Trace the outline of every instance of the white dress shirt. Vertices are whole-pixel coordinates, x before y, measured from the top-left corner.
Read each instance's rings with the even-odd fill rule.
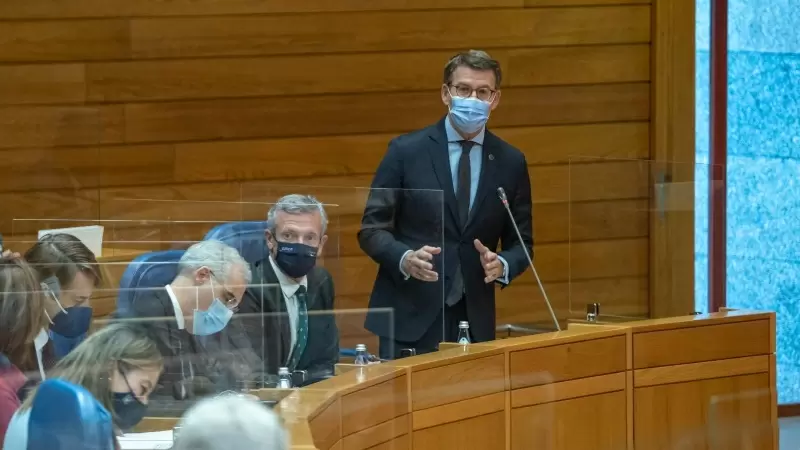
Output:
[[[183,330],[185,327],[185,321],[183,313],[181,307],[175,294],[170,285],[166,285],[165,288],[170,299],[172,303],[177,324],[179,330]]]
[[[290,324],[291,344],[289,355],[287,360],[290,359],[296,344],[299,315],[299,309],[296,296],[297,291],[300,286],[304,286],[308,291],[307,284],[307,276],[302,277],[299,282],[287,276],[278,266],[270,254],[269,259],[270,263],[278,279],[285,302]]]

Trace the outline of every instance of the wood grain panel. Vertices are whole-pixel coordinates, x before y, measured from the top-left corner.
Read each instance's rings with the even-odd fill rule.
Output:
[[[265,55],[278,54],[395,51],[476,48],[549,46],[627,43],[648,43],[650,39],[650,8],[646,6],[607,7],[603,8],[499,9],[469,10],[462,1],[452,0],[459,3],[458,7],[443,11],[384,11],[354,12],[345,16],[347,20],[331,20],[329,15],[321,14],[286,16],[268,16],[193,18],[136,19],[131,20],[132,51],[135,57],[152,58]],[[480,20],[481,27],[465,27],[461,24]],[[361,3],[365,9],[371,5]]]
[[[494,133],[524,152],[528,164],[541,164],[564,163],[576,161],[577,157],[618,160],[649,159],[649,127],[646,122],[630,122],[628,123],[611,123],[509,128],[490,128]]]
[[[310,0],[306,2],[295,2],[288,0],[274,0],[267,2],[260,0],[232,0],[228,1],[210,0],[174,0],[166,3],[161,0],[143,0],[135,2],[129,2],[122,0],[78,0],[54,3],[47,0],[7,0],[0,4],[0,18],[54,18],[87,17],[156,16],[190,16],[306,12],[330,12],[372,10],[438,9],[492,7],[519,7],[523,5],[522,0],[410,0],[399,3],[395,0],[378,0],[367,4],[357,0],[345,0],[332,4],[324,0]]]
[[[408,405],[408,398],[407,375],[402,375],[388,381],[342,396],[342,435],[347,436],[393,419],[409,412]]]
[[[526,7],[562,6],[584,6],[607,5],[638,4],[650,4],[651,0],[523,0]]]
[[[343,450],[364,450],[385,443],[391,442],[396,438],[409,433],[409,419],[407,414],[405,414],[372,427],[345,437],[342,442]]]
[[[586,159],[578,163],[538,166],[529,167],[534,203],[577,202],[606,200],[647,198],[650,187],[650,164],[645,161],[623,161],[601,159],[589,163]],[[248,183],[243,186],[241,199],[248,202],[279,196],[293,190],[305,190],[315,195],[325,204],[338,205],[337,210],[329,211],[334,215],[361,214],[369,193],[372,176],[364,174],[345,177],[334,177],[318,176],[302,178],[288,178],[277,180],[266,180],[256,183]],[[232,164],[225,163],[215,164],[219,170],[216,174],[208,173],[207,180],[254,180],[268,178],[274,171],[262,169],[244,159],[231,160]],[[347,165],[354,171],[366,172],[377,166],[382,156],[382,151],[364,155],[363,160]],[[430,191],[431,201],[444,202],[441,191]],[[628,214],[649,215],[649,208],[629,210]],[[190,172],[186,174],[199,181],[200,176]],[[601,184],[605,189],[596,189]]]
[[[612,374],[590,377],[524,388],[511,391],[511,407],[516,408],[560,401],[576,398],[625,390],[626,384],[626,375],[624,371]]]
[[[546,244],[537,248],[536,262],[538,266],[539,275],[544,282],[568,282],[573,280],[641,276],[645,276],[647,272],[646,257],[646,239],[626,241],[598,241],[575,244],[571,246],[567,244]],[[368,294],[371,290],[371,282],[377,272],[377,265],[366,256],[339,257],[341,258],[326,263],[326,267],[333,273],[337,288],[337,294],[343,295]],[[535,284],[536,282],[532,272],[526,272],[513,282],[519,284]],[[568,261],[571,249],[574,261],[581,257],[580,270],[573,269],[571,275]]]
[[[599,302],[604,314],[628,317],[648,317],[648,279],[644,277],[583,280],[575,280],[571,282],[545,282],[544,287],[552,304],[557,316],[562,318],[572,316],[585,317],[586,304]],[[550,318],[537,284],[515,281],[510,287],[496,293],[496,319],[498,324],[511,323],[536,323],[549,321]]]
[[[505,364],[503,355],[495,355],[413,372],[411,382],[412,409],[415,411],[504,391],[505,381]]]
[[[88,98],[93,101],[135,101],[202,98],[247,97],[278,95],[301,95],[358,92],[409,91],[431,89],[441,84],[441,78],[438,70],[449,57],[451,53],[417,52],[413,53],[375,53],[348,55],[291,56],[279,57],[122,62],[89,64],[87,70]],[[379,67],[380,73],[353,69],[354,67]],[[505,55],[501,52],[498,56],[502,60]]]
[[[653,26],[662,32],[655,33],[652,45],[653,71],[652,95],[653,101],[652,142],[651,159],[659,161],[672,161],[690,164],[668,164],[655,176],[669,181],[664,187],[667,207],[663,213],[653,216],[651,239],[651,300],[653,317],[666,317],[692,314],[695,310],[695,243],[694,190],[695,172],[693,163],[696,157],[695,146],[695,89],[685,88],[694,85],[696,77],[695,63],[696,47],[695,31],[697,27],[695,0],[676,0],[667,2],[654,2],[652,13]],[[683,199],[689,208],[669,208],[675,198]],[[680,194],[671,192],[678,186],[691,187]]]
[[[511,352],[509,364],[511,388],[515,389],[576,379],[585,377],[609,374],[626,370],[626,343],[625,336],[612,337],[547,347]]]
[[[681,443],[683,448],[721,450],[773,449],[773,430],[771,420],[769,373],[723,378],[642,388],[636,388],[634,398],[635,408],[634,425],[636,450],[652,450],[665,448],[665,443]]]
[[[415,411],[412,413],[413,430],[418,430],[449,423],[461,421],[474,417],[481,416],[504,410],[505,406],[505,392],[498,392],[496,393],[426,409]]]
[[[97,191],[74,191],[71,196],[61,192],[52,192],[44,191],[28,193],[24,195],[16,194],[0,194],[0,203],[3,207],[4,214],[0,214],[0,229],[7,233],[6,242],[13,240],[13,236],[18,233],[30,232],[30,229],[61,228],[65,226],[64,218],[71,219],[76,222],[74,226],[79,226],[96,223],[98,217],[97,200]],[[36,221],[34,225],[20,219],[30,219],[32,218],[43,219]],[[30,205],[36,205],[35,209]]]
[[[569,283],[545,283],[545,288],[555,311],[558,317],[583,317],[585,313],[585,304],[599,302],[605,314],[627,317],[647,317],[648,310],[647,285],[648,281],[646,277],[578,280]],[[543,302],[539,288],[535,283],[526,283],[514,282],[510,287],[496,293],[496,324],[517,323],[527,324],[542,323],[549,323],[550,317]],[[356,313],[348,313],[339,324],[341,339],[348,338],[351,345],[341,345],[352,349],[355,343],[366,343],[370,349],[377,348],[377,342],[372,334],[363,329],[363,317],[356,317]],[[368,306],[369,292],[351,295],[343,295],[337,292],[336,305],[337,310],[362,309]]]
[[[505,448],[506,439],[505,432],[505,413],[502,411],[461,421],[415,431],[412,436],[414,450],[468,449],[500,449]]]
[[[431,125],[445,112],[440,98],[433,93],[356,94],[345,96],[260,98],[136,104],[125,105],[126,123],[126,139],[131,142],[198,140],[236,138],[281,137],[359,133],[383,133],[409,131]],[[503,106],[493,115],[492,126],[523,126],[648,120],[649,116],[649,91],[647,83],[526,88],[514,88],[506,90],[503,96]],[[342,109],[341,104],[349,104],[348,108]]]
[[[325,449],[330,448],[342,438],[342,420],[341,399],[337,399],[311,418],[309,423],[315,444],[321,449]]]
[[[316,176],[371,174],[377,166],[394,134],[331,136],[313,138],[300,138],[184,143],[176,144],[176,181],[188,182],[200,180],[241,179],[273,179]],[[613,160],[647,159],[649,152],[648,123],[642,122],[508,128],[491,128],[493,132],[523,152],[529,165],[577,162],[586,158]],[[227,155],[225,159],[216,159],[213,165],[206,163],[221,154]],[[247,166],[240,163],[247,159]]]
[[[770,354],[770,329],[768,320],[755,320],[728,324],[633,334],[633,366],[637,369],[741,357]],[[708,345],[709,342],[725,342],[726,345]],[[675,352],[670,349],[680,347],[682,352]]]
[[[648,44],[639,45],[557,47],[517,50],[508,51],[507,78],[507,86],[525,86],[602,83],[648,81],[650,77],[650,48]]]
[[[92,63],[87,66],[88,99],[92,101],[129,101],[260,96],[428,90],[441,83],[439,69],[453,52],[434,52],[373,53],[349,55],[325,55],[248,58]],[[589,84],[649,81],[649,45],[634,46],[589,46],[507,51],[494,51],[493,56],[513,74],[506,85],[517,87],[564,84]],[[380,75],[370,70],[352,71],[353,67],[380,67]]]
[[[626,448],[626,406],[625,393],[621,391],[521,408],[511,409],[511,450],[543,449],[556,450],[590,449],[603,450],[617,450]]]
[[[129,51],[128,21],[121,19],[108,20],[43,21],[18,22],[4,22],[0,28],[0,62],[11,62],[74,61],[116,59],[128,57]],[[9,3],[15,3],[19,6],[30,4],[25,0],[18,1],[0,2],[0,17],[11,12],[15,5]],[[54,10],[57,10],[57,4],[47,1],[42,1]]]
[[[646,237],[648,233],[648,200],[621,200],[617,201],[583,202],[571,204],[567,203],[535,203],[533,207],[533,217],[547,217],[546,221],[534,221],[533,228],[537,244],[569,242],[638,237]],[[363,254],[358,244],[357,235],[361,225],[362,214],[351,214],[337,217],[329,223],[328,236],[338,242],[338,254],[343,257]]]
[[[0,171],[7,173],[13,172],[14,176],[0,177],[0,192],[15,191],[56,190],[62,189],[62,195],[71,196],[71,190],[126,185],[136,185],[159,184],[173,180],[175,154],[172,145],[139,145],[133,146],[46,148],[35,148],[0,150]]]
[[[398,437],[392,440],[375,446],[370,448],[369,450],[410,450],[411,440],[410,434],[406,434]]]
[[[3,138],[0,142],[0,148],[25,147],[43,147],[113,143],[121,142],[123,138],[123,108],[117,105],[105,106],[25,106],[0,108],[0,134]]]
[[[83,65],[77,64],[57,64],[53,65],[18,65],[0,66],[0,105],[55,103],[79,103],[85,101],[85,82]]]
[[[635,370],[634,375],[634,386],[639,387],[699,380],[752,374],[765,372],[769,372],[769,355],[764,355],[704,362]]]

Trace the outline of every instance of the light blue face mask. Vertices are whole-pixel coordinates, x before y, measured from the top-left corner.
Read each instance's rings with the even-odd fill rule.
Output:
[[[450,112],[451,121],[456,128],[461,132],[469,134],[477,132],[484,126],[488,120],[491,109],[491,103],[482,101],[474,97],[459,97],[451,95]]]
[[[199,300],[193,315],[193,334],[200,336],[208,336],[219,332],[223,330],[230,320],[234,313],[222,302],[219,298],[215,297],[207,311],[199,311]],[[211,287],[213,293],[213,281],[211,281]]]

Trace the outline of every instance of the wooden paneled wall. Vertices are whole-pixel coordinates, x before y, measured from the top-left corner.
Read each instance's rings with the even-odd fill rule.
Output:
[[[157,0],[5,0],[0,3],[0,164],[0,231],[20,248],[39,228],[65,226],[64,218],[79,224],[106,219],[106,240],[137,241],[137,247],[162,248],[165,240],[196,241],[217,221],[263,218],[269,202],[287,191],[313,191],[335,209],[332,230],[340,258],[336,282],[339,307],[365,307],[375,267],[359,250],[355,236],[364,199],[372,175],[392,136],[431,124],[445,113],[438,94],[444,62],[457,50],[484,48],[500,61],[505,72],[502,101],[490,123],[495,132],[525,152],[532,177],[537,264],[561,318],[590,301],[600,301],[606,313],[644,316],[650,309],[650,165],[637,160],[651,158],[651,90],[655,7],[647,0],[303,0],[178,0],[167,2]],[[498,298],[498,322],[535,322],[546,317],[535,282],[529,273]],[[224,204],[240,200],[262,204]]]

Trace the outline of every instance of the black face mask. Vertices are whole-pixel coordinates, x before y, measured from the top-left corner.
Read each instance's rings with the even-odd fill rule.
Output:
[[[317,248],[303,244],[282,242],[276,240],[277,249],[275,259],[276,264],[288,276],[294,278],[300,278],[308,274],[316,264]]]
[[[130,430],[140,422],[144,417],[148,407],[140,401],[131,391],[126,393],[113,393],[113,408],[117,419],[116,424],[121,430]]]

